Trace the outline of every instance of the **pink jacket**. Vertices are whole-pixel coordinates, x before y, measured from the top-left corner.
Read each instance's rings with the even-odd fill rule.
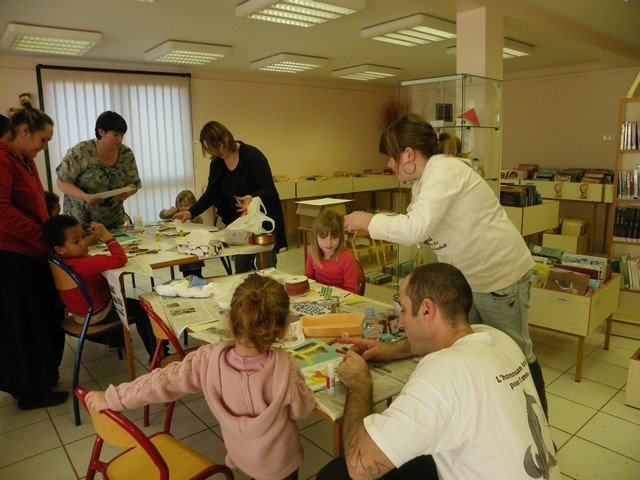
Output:
[[[270,350],[267,363],[263,369],[258,371],[237,371],[228,364],[225,357],[225,352],[235,344],[231,341],[216,345],[206,345],[191,353],[181,362],[176,362],[138,378],[134,381],[116,386],[110,385],[106,391],[106,398],[110,409],[118,411],[140,407],[149,403],[164,403],[176,400],[186,394],[202,391],[211,410],[220,424],[227,452],[226,462],[229,467],[236,467],[257,480],[280,480],[295,471],[303,463],[303,451],[296,422],[310,414],[315,405],[314,395],[307,385],[297,364],[284,350],[276,349]]]

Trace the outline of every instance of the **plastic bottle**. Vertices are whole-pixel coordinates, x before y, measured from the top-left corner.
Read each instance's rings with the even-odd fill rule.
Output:
[[[375,311],[373,308],[365,308],[365,315],[363,321],[361,325],[361,337],[365,339],[377,339],[379,335],[379,332],[376,320]]]
[[[340,297],[338,296],[332,296],[331,299],[331,313],[339,313],[340,309]]]

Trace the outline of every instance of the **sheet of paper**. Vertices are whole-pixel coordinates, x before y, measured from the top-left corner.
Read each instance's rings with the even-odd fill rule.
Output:
[[[354,201],[353,199],[346,199],[330,198],[325,198],[310,200],[298,201],[294,203],[316,206],[322,206],[346,203]]]
[[[121,321],[126,328],[129,329],[125,307],[126,303],[126,299],[120,286],[120,282],[119,281],[121,273],[120,269],[113,270],[108,270],[103,272],[102,274],[107,280],[110,290],[113,302]]]
[[[95,199],[104,199],[108,198],[135,190],[134,188],[128,187],[124,187],[112,190],[93,194],[87,194],[87,197],[92,200]]]

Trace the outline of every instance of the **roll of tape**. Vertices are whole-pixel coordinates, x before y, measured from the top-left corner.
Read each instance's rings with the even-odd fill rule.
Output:
[[[308,278],[304,276],[289,276],[284,279],[284,288],[288,295],[292,296],[301,295],[308,292],[310,289]]]

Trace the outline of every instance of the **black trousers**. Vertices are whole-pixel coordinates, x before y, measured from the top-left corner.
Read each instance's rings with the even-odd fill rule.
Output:
[[[438,480],[438,475],[436,466],[432,456],[420,456],[406,463],[399,468],[392,470],[383,476],[380,480]],[[321,469],[316,476],[316,480],[350,480],[345,460],[344,458],[335,458]]]
[[[48,266],[45,260],[37,260],[22,254],[1,250],[0,255],[0,337],[2,344],[0,351],[0,390],[7,392],[18,398],[44,395],[58,382],[58,371],[64,348],[64,333],[61,325],[63,310]]]

